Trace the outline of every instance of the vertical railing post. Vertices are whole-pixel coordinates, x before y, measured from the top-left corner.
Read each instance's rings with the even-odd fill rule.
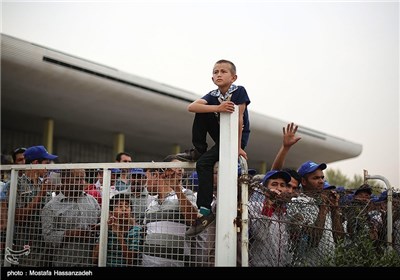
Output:
[[[232,113],[220,113],[220,143],[217,196],[216,227],[216,241],[215,266],[236,266],[237,248],[237,227],[236,223],[237,211],[237,198],[238,158],[238,106],[235,105],[235,111]]]
[[[376,179],[381,180],[385,183],[387,191],[387,239],[388,249],[389,251],[393,250],[392,242],[393,222],[392,199],[393,201],[393,189],[390,184],[390,183],[384,176],[376,175],[368,175],[368,171],[364,170],[364,182],[365,182],[370,179]]]
[[[239,159],[241,170],[241,174],[240,178],[241,178],[239,187],[241,191],[240,210],[241,208],[241,233],[240,231],[241,237],[240,243],[241,249],[240,253],[241,260],[240,262],[242,267],[248,267],[248,246],[249,242],[248,229],[249,225],[248,212],[248,190],[250,179],[249,181],[248,168],[247,162],[241,155]]]
[[[111,170],[103,168],[103,180],[102,197],[101,214],[100,225],[99,248],[99,258],[98,267],[105,267],[107,260],[107,250],[108,228],[109,209],[110,199],[110,194],[111,174]]]
[[[11,169],[10,186],[8,200],[8,214],[6,234],[6,239],[4,251],[5,251],[4,258],[4,266],[7,267],[11,267],[11,263],[9,263],[5,257],[7,256],[6,248],[13,249],[14,228],[15,222],[16,201],[17,199],[18,176],[18,170],[14,169]]]

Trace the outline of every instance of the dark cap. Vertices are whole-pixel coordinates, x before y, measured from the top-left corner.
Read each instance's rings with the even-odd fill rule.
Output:
[[[366,192],[370,194],[370,195],[372,194],[372,190],[371,186],[367,184],[364,184],[360,186],[354,193],[354,195],[355,195],[362,192]]]
[[[284,171],[278,170],[269,170],[265,175],[262,181],[262,185],[263,184],[272,177],[276,178],[280,178],[284,179],[285,182],[288,183],[291,181],[291,177],[290,174]]]

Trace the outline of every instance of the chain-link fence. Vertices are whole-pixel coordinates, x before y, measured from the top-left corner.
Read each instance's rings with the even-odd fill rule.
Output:
[[[248,206],[249,210],[249,266],[310,266],[314,267],[323,266],[400,266],[399,247],[400,238],[399,225],[400,199],[397,194],[393,196],[392,210],[393,214],[393,243],[387,243],[387,200],[378,201],[354,199],[350,191],[325,190],[312,193],[283,193],[277,195],[258,182],[251,183]],[[329,195],[336,195],[340,197],[338,206],[329,205],[324,198]]]
[[[185,232],[197,215],[196,200],[198,184],[194,163],[173,162],[169,163],[83,164],[70,165],[26,166],[16,168],[1,168],[1,266],[24,267],[63,267],[74,266],[85,267],[108,266],[119,267],[142,266],[215,266],[215,259],[217,222],[195,237],[186,237]],[[339,192],[332,190],[310,193],[295,193],[276,195],[251,178],[243,168],[238,181],[238,206],[237,265],[246,266],[399,266],[400,242],[400,200],[396,193],[392,198],[392,243],[387,242],[388,225],[387,200],[365,201],[351,199],[350,191]],[[340,195],[338,207],[327,204],[323,197],[330,194]],[[235,203],[214,197],[214,212],[216,203]]]

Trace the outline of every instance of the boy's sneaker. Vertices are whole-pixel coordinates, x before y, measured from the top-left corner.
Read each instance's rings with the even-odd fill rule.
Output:
[[[212,213],[208,214],[210,215],[198,217],[194,222],[192,226],[186,231],[185,235],[189,237],[192,237],[197,235],[204,231],[206,228],[215,222],[215,215]]]
[[[180,153],[176,154],[177,158],[182,161],[188,162],[192,161],[193,162],[197,161],[200,158],[201,154],[195,149],[189,149],[191,150],[187,150],[183,153]]]

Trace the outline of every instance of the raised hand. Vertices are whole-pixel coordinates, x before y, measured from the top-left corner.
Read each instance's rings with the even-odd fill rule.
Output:
[[[295,126],[293,122],[287,125],[286,130],[284,126],[283,129],[283,146],[289,148],[296,143],[302,138],[300,137],[296,137],[295,133],[296,134],[298,127],[296,124]]]

